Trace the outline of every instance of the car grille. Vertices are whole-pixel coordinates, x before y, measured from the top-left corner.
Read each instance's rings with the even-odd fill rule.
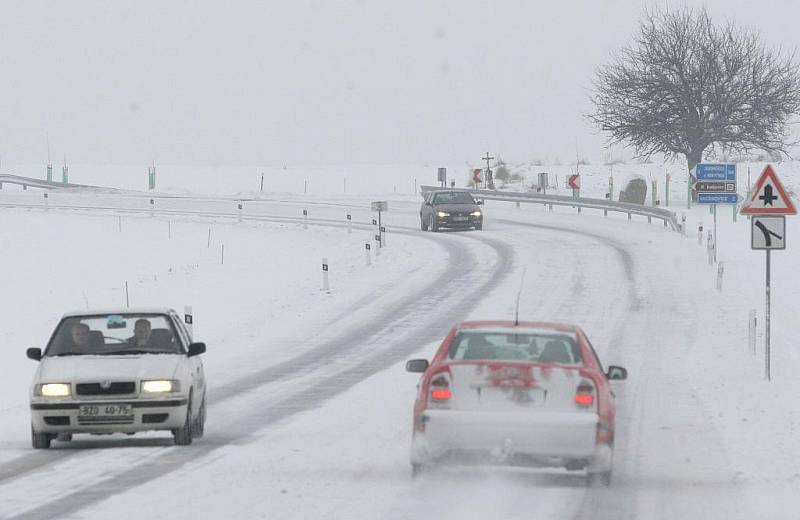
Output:
[[[104,395],[113,395],[130,394],[134,393],[136,388],[135,382],[112,382],[105,387],[100,383],[80,383],[76,385],[76,391],[78,395],[89,395],[93,396]]]
[[[98,417],[78,417],[78,425],[96,425],[100,424],[105,425],[125,425],[134,423],[134,416],[100,416]]]

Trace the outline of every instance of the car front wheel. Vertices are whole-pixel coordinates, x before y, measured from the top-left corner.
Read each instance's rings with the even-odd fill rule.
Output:
[[[430,218],[430,222],[429,224],[430,230],[434,232],[438,232],[438,226],[436,222],[436,220],[433,214],[432,214]]]
[[[193,438],[192,402],[191,393],[190,395],[187,407],[186,419],[183,426],[174,430],[173,429],[174,444],[184,446],[191,445]]]
[[[35,449],[49,449],[54,436],[50,434],[43,432],[38,432],[34,430],[32,425],[31,430],[32,447]]]
[[[428,225],[425,221],[421,213],[420,216],[420,226],[422,231],[427,231],[428,229]]]

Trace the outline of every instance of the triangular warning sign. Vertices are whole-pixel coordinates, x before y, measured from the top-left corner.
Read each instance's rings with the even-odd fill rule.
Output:
[[[740,213],[744,215],[793,215],[797,213],[794,205],[774,171],[771,165],[767,165],[757,181],[754,188],[748,196],[742,206]]]

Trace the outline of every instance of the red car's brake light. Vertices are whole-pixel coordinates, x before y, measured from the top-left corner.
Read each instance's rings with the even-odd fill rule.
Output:
[[[431,399],[435,401],[445,401],[451,399],[453,393],[448,389],[433,389],[431,393]]]
[[[578,386],[574,399],[576,405],[582,408],[586,408],[591,407],[594,403],[594,386],[589,380],[582,380]]]
[[[431,401],[438,403],[443,403],[450,400],[452,397],[452,392],[450,388],[450,381],[449,374],[445,373],[441,373],[434,376],[430,383],[431,387],[430,395]]]

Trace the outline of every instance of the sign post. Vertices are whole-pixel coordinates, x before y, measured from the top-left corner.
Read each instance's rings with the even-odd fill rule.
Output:
[[[437,179],[439,183],[440,183],[442,188],[446,188],[446,168],[443,167],[439,167],[437,171]]]
[[[694,187],[697,193],[697,204],[710,204],[714,222],[713,239],[713,263],[717,262],[718,239],[717,234],[717,204],[738,204],[738,200],[735,164],[696,164],[695,173],[696,182]]]
[[[771,250],[785,250],[786,240],[785,215],[796,215],[796,210],[794,204],[771,166],[767,165],[755,185],[742,207],[741,214],[752,216],[751,223],[751,248],[755,250],[766,250],[765,309],[765,377],[767,381],[771,381]]]
[[[381,220],[381,213],[384,211],[388,211],[388,201],[373,201],[371,204],[372,211],[377,211],[378,213],[377,225],[379,234],[377,235],[378,245],[379,250],[382,246],[382,235],[384,231]]]

